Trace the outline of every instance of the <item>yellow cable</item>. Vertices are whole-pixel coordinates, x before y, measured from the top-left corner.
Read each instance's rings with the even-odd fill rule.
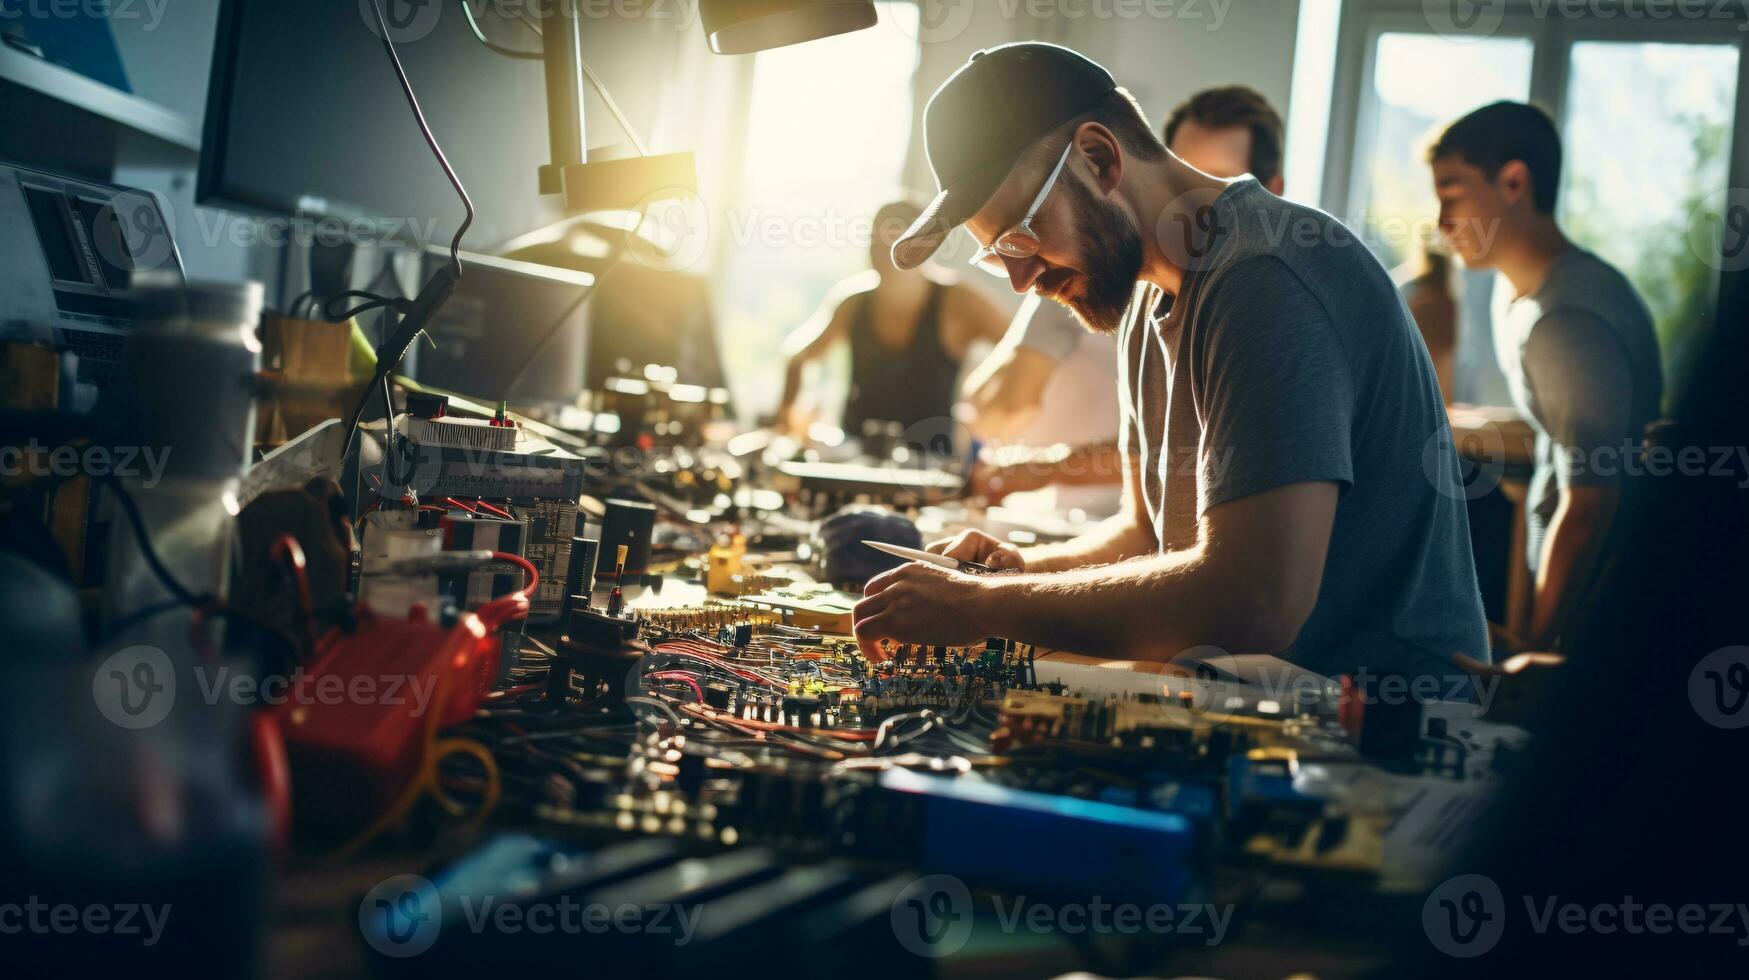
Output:
[[[439,772],[443,760],[454,755],[468,755],[480,762],[485,770],[487,784],[481,800],[467,826],[471,833],[495,810],[501,795],[500,772],[488,749],[475,740],[458,737],[439,740],[436,734],[447,698],[451,675],[447,673],[440,679],[438,694],[431,703],[423,737],[423,750],[419,768],[393,804],[364,830],[327,856],[331,860],[340,860],[351,856],[389,829],[401,823],[428,792],[451,816],[460,817],[466,810],[440,787]]]

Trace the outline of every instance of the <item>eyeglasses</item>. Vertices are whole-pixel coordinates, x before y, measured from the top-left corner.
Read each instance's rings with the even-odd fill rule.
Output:
[[[1073,146],[1071,142],[1048,177],[1023,218],[1019,223],[997,236],[991,245],[982,246],[969,262],[998,277],[1008,278],[1010,273],[1002,257],[1019,259],[1030,258],[1038,253],[1041,243],[1031,224],[1052,190],[1066,164]]]

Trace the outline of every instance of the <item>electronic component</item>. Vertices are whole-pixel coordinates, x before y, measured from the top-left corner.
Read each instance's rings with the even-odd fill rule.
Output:
[[[509,499],[578,500],[584,489],[584,459],[537,437],[524,427],[517,427],[514,451],[448,446],[423,442],[414,432],[394,440],[396,458],[386,468],[382,496],[396,501],[411,495],[422,502],[447,498],[499,500]]]
[[[401,619],[365,613],[353,630],[336,630],[319,641],[317,656],[307,673],[301,673],[275,712],[291,765],[294,808],[301,825],[329,830],[356,830],[387,810],[411,783],[422,762],[427,728],[453,725],[467,719],[496,680],[499,648],[496,630],[506,620],[494,612],[489,622],[470,614],[445,627],[416,612],[411,618]],[[349,696],[331,696],[333,691],[350,692]]]
[[[598,578],[612,573],[615,583],[619,584],[621,573],[642,578],[648,571],[656,513],[655,506],[641,500],[607,499],[601,530],[601,556],[596,571]]]
[[[108,184],[0,165],[0,253],[8,257],[0,266],[0,340],[31,342],[79,355],[77,381],[100,385],[120,379],[128,339],[148,314],[146,295],[155,288],[174,290],[184,283],[178,250],[157,198],[149,193]],[[69,396],[63,408],[76,408]]]

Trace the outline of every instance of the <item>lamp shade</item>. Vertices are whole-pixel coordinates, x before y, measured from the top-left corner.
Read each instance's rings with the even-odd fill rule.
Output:
[[[719,54],[745,54],[804,42],[872,27],[878,20],[873,0],[699,0],[699,13],[712,50]]]

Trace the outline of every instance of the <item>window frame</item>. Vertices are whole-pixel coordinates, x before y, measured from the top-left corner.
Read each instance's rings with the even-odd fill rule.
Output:
[[[1556,0],[1495,0],[1504,5],[1501,24],[1486,36],[1526,38],[1533,43],[1530,100],[1548,110],[1556,120],[1564,120],[1573,43],[1584,41],[1717,44],[1726,43],[1737,46],[1739,71],[1725,188],[1749,188],[1749,30],[1749,12],[1741,4],[1730,9],[1730,17],[1711,17],[1715,4],[1707,3],[1708,17],[1697,20],[1626,19],[1618,0],[1593,0],[1592,7],[1617,11],[1615,16],[1536,16],[1536,11]],[[1378,38],[1385,33],[1438,34],[1427,21],[1422,0],[1344,0],[1339,23],[1321,206],[1332,215],[1349,216],[1352,205],[1361,199],[1366,176],[1355,171],[1360,146],[1372,138],[1375,121],[1367,96],[1373,84]],[[1718,304],[1748,271],[1724,272],[1716,277],[1714,304]]]

